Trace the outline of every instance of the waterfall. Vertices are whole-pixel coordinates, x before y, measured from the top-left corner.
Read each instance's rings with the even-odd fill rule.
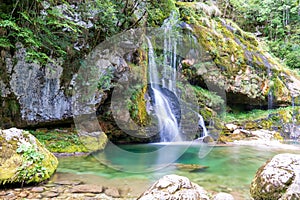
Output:
[[[154,104],[154,109],[158,122],[160,134],[160,138],[161,142],[180,141],[181,141],[180,133],[179,129],[179,125],[173,112],[172,113],[171,105],[168,99],[164,93],[162,93],[159,86],[160,82],[158,77],[158,73],[157,66],[155,62],[155,56],[152,44],[149,38],[147,37],[146,37],[148,45],[149,50],[148,55],[149,69],[149,73],[150,85],[153,92]]]
[[[294,139],[295,140],[299,138],[300,132],[300,126],[298,125],[296,125],[297,120],[296,118],[296,114],[297,114],[295,110],[295,98],[296,97],[292,96],[292,124],[291,124],[289,129],[290,133],[290,139]]]
[[[205,124],[204,120],[202,116],[203,115],[201,115],[197,113],[198,114],[199,122],[198,120],[198,125],[201,129],[202,127],[202,136],[201,134],[200,139],[202,137],[203,138],[207,136],[208,136],[208,132],[206,127]]]
[[[268,109],[272,109],[273,107],[273,92],[271,86],[268,93]],[[267,69],[267,74],[270,81],[272,78],[272,73],[270,64],[267,62],[265,62]]]
[[[162,86],[169,89],[171,91],[176,94],[176,84],[177,64],[176,66],[177,58],[177,36],[173,30],[176,25],[178,21],[179,16],[176,12],[172,12],[170,17],[165,20],[162,26],[164,30],[164,50],[163,48],[164,55],[163,66],[164,66],[163,70],[162,81]]]
[[[151,89],[152,95],[153,109],[157,118],[159,129],[160,138],[161,142],[182,141],[181,133],[180,128],[180,119],[178,120],[180,113],[176,112],[174,108],[174,102],[172,103],[172,99],[178,98],[176,89],[177,75],[177,67],[178,61],[177,57],[178,49],[180,50],[181,38],[178,31],[175,29],[181,26],[178,26],[179,13],[173,12],[169,18],[165,20],[162,27],[163,31],[163,36],[160,41],[163,45],[163,55],[161,55],[161,61],[159,66],[156,62],[156,57],[152,43],[149,37],[145,36],[147,42],[148,48],[148,64],[150,87],[149,92]],[[205,126],[204,120],[202,116],[198,113],[195,114],[199,117],[198,125],[196,121],[196,123],[191,125],[197,127],[197,125],[202,127],[203,132],[203,137],[207,136],[208,132]],[[171,92],[174,97],[169,97]]]

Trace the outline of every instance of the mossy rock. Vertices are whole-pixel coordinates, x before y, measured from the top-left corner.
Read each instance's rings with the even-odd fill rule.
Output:
[[[108,141],[108,139],[105,133],[103,132],[94,132],[90,133],[81,131],[80,133],[79,131],[79,135],[81,143],[91,152],[99,151],[104,149]]]
[[[0,185],[17,185],[15,186],[26,184],[37,184],[46,180],[50,178],[55,171],[58,165],[58,160],[54,155],[41,145],[41,143],[32,135],[29,132],[14,128],[4,130],[0,130],[0,149],[1,147],[0,156]]]
[[[254,121],[248,121],[244,124],[244,128],[247,130],[254,130],[258,129],[257,125],[259,125]]]
[[[273,93],[275,105],[287,105],[291,103],[291,96],[299,96],[299,92],[296,85],[299,84],[300,77],[282,64],[274,57],[267,53],[265,44],[261,42],[251,33],[245,32],[239,28],[237,24],[231,20],[219,17],[216,7],[212,4],[207,2],[177,2],[176,5],[179,9],[181,19],[192,26],[192,33],[197,39],[199,44],[203,49],[205,59],[201,60],[204,65],[195,66],[198,64],[193,65],[183,66],[182,72],[193,84],[201,87],[207,83],[226,92],[228,105],[235,105],[268,106],[268,100],[267,102],[269,92]],[[208,69],[206,67],[208,59],[210,63]]]
[[[280,200],[296,199],[300,199],[299,185],[300,155],[296,154],[289,154],[279,154],[275,156],[270,160],[266,162],[263,166],[259,168],[250,186],[250,193],[253,199],[258,200],[275,200],[282,199]]]

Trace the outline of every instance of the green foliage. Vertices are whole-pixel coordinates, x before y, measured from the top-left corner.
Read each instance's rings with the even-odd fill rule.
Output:
[[[19,167],[16,174],[16,182],[20,182],[28,184],[28,183],[32,182],[36,179],[40,179],[45,177],[47,175],[47,171],[45,167],[42,166],[42,162],[44,158],[44,156],[42,153],[38,152],[35,146],[27,142],[20,145],[16,151],[17,153],[22,154],[23,162],[22,166]]]
[[[262,1],[256,0],[245,1],[239,0],[228,0],[226,1],[219,1],[219,5],[223,10],[223,17],[231,18],[241,26],[243,30],[259,33],[269,41],[270,50],[277,56],[285,61],[288,66],[292,68],[299,68],[299,59],[300,47],[299,33],[300,27],[300,6],[298,0],[285,0],[281,1],[263,0]]]
[[[57,7],[58,3],[55,1],[49,1],[49,7],[44,7],[45,2],[38,0],[28,1],[30,0],[19,1],[13,0],[13,1],[2,3],[0,7],[1,14],[0,27],[0,47],[8,49],[11,48],[16,50],[16,43],[19,42],[23,44],[27,49],[27,61],[38,62],[36,63],[45,64],[50,61],[52,61],[52,57],[56,56],[61,57],[65,56],[68,45],[71,45],[72,40],[76,39],[81,31],[81,27],[70,20],[63,16],[62,11]],[[69,41],[67,45],[62,45],[61,40]],[[62,30],[68,28],[68,32]],[[65,2],[65,6],[70,6]],[[66,8],[71,10],[71,7]]]
[[[101,76],[98,82],[98,89],[102,91],[108,90],[113,87],[112,80],[114,76],[114,68],[112,67],[107,67],[105,71]]]
[[[32,131],[31,129],[30,133],[36,137],[42,144],[44,144],[47,149],[52,152],[63,153],[83,152],[87,152],[88,150],[83,146],[77,133],[73,131],[65,132],[53,130],[49,131]]]
[[[290,37],[290,40],[284,41],[286,40],[281,40],[269,41],[268,43],[270,47],[270,49],[274,54],[276,56],[280,58],[289,66],[293,68],[299,68],[300,70],[300,36],[296,34]]]
[[[204,104],[206,106],[214,109],[215,110],[221,110],[224,104],[224,100],[218,95],[214,92],[207,90],[204,89],[198,86],[192,86],[194,90],[200,104]]]
[[[45,1],[37,0],[30,1],[30,0],[14,0],[10,1],[4,1],[4,3],[0,3],[0,48],[10,49],[15,50],[17,41],[21,43],[27,48],[27,61],[36,62],[41,64],[45,64],[50,61],[55,57],[61,57],[66,58],[68,53],[72,53],[73,46],[78,40],[83,39],[88,42],[91,48],[95,47],[101,41],[125,29],[132,27],[135,23],[134,16],[134,12],[137,8],[137,4],[143,1],[126,1],[116,0],[112,1],[106,0],[89,0],[71,5],[66,1],[59,1],[49,0]],[[92,20],[93,26],[88,28],[83,25],[72,20],[78,13],[83,21],[87,22]]]
[[[232,122],[237,121],[241,122],[246,121],[252,121],[264,118],[268,118],[268,117],[273,115],[274,114],[282,112],[280,111],[292,112],[294,108],[292,107],[287,107],[285,108],[281,108],[269,110],[262,110],[256,109],[251,111],[245,112],[237,111],[228,113],[224,113],[222,117],[222,120],[226,122]],[[279,120],[281,119],[277,119],[275,120]]]
[[[153,27],[160,26],[163,22],[164,19],[168,18],[173,11],[177,12],[177,9],[175,5],[175,1],[173,0],[155,0],[153,1],[149,1],[146,7],[147,13],[147,22],[149,27]]]

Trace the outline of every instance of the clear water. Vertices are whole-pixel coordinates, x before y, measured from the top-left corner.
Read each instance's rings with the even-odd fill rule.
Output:
[[[205,188],[206,190],[218,192],[222,191],[232,193],[238,199],[250,199],[249,190],[249,186],[258,168],[275,155],[279,153],[289,152],[292,153],[300,153],[299,150],[276,149],[267,147],[233,146],[213,147],[209,153],[204,158],[199,158],[199,149],[204,148],[196,144],[188,147],[180,157],[175,161],[176,163],[193,164],[208,166],[208,168],[193,172],[178,169],[173,163],[157,171],[142,173],[130,173],[116,170],[101,164],[94,156],[84,157],[71,157],[59,158],[59,163],[58,171],[61,175],[66,174],[71,177],[70,174],[78,174],[85,175],[89,174],[89,181],[98,179],[102,182],[106,180],[114,181],[115,186],[123,187],[121,182],[130,182],[132,187],[138,191],[142,191],[146,189],[156,180],[167,174],[176,174],[188,177],[192,181]],[[112,151],[108,156],[111,162],[117,165],[129,167],[140,165],[143,167],[157,162],[158,158],[146,158],[138,161],[128,159],[121,155],[113,155]],[[125,145],[121,146],[124,150],[140,154],[156,151],[165,145],[159,144],[129,145]],[[168,149],[170,155],[177,149],[182,149],[185,144],[177,144]],[[134,181],[129,180],[135,180],[138,184],[134,186]]]

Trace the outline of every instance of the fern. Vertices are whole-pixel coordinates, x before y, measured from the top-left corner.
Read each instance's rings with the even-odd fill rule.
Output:
[[[0,37],[0,47],[7,48],[13,47],[13,46],[8,39],[4,37]]]

